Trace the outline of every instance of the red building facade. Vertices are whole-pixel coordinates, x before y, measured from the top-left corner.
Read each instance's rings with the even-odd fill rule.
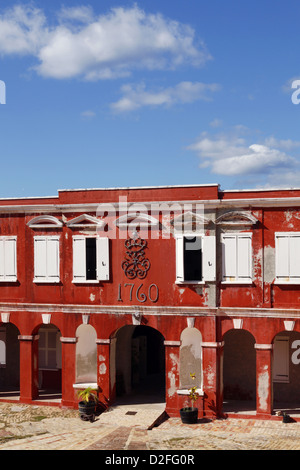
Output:
[[[6,401],[12,391],[17,391],[21,403],[37,402],[46,391],[57,391],[61,397],[61,406],[77,407],[76,390],[87,385],[98,387],[100,399],[104,406],[111,404],[119,397],[133,393],[160,393],[166,403],[166,411],[171,416],[178,416],[180,407],[188,403],[188,388],[196,383],[199,395],[200,416],[218,417],[234,413],[269,418],[279,409],[299,407],[300,359],[300,190],[221,191],[219,185],[77,190],[59,190],[58,197],[0,200],[0,396]],[[191,382],[190,373],[196,374],[196,382]]]

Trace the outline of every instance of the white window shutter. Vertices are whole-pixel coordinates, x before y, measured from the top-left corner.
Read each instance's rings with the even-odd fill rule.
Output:
[[[289,241],[288,237],[284,236],[277,235],[276,238],[276,276],[281,278],[282,277],[288,277],[289,275]]]
[[[34,275],[36,280],[46,280],[47,274],[47,252],[46,237],[42,237],[38,236],[34,238]]]
[[[204,236],[203,239],[202,259],[203,269],[203,277],[204,281],[216,281],[216,236]]]
[[[4,238],[0,238],[0,280],[4,280],[5,274],[5,267],[4,242]]]
[[[75,236],[73,239],[73,281],[84,281],[86,278],[86,237],[79,237]]]
[[[48,237],[47,240],[47,276],[49,280],[53,280],[58,281],[59,279],[59,238],[57,237]]]
[[[222,258],[223,274],[223,278],[226,282],[230,277],[235,279],[237,274],[236,271],[236,238],[233,234],[232,236],[228,235],[222,235]]]
[[[300,237],[299,235],[297,236],[291,236],[289,239],[289,265],[290,263],[289,273],[290,277],[300,277]]]
[[[274,339],[273,360],[273,380],[276,382],[289,382],[289,341],[287,337],[279,337]]]
[[[237,238],[237,275],[239,279],[251,279],[252,275],[251,270],[252,272],[251,239],[251,235],[238,235]]]
[[[180,237],[176,237],[176,280],[179,281],[184,281],[184,238],[185,237],[181,236]]]
[[[100,280],[109,280],[109,238],[107,237],[101,237],[97,238],[97,249],[96,247],[97,253],[97,279]]]
[[[0,281],[17,281],[16,251],[16,237],[1,237],[0,240]]]

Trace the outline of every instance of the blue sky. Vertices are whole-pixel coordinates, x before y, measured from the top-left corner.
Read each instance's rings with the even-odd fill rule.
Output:
[[[0,104],[0,197],[19,197],[56,195],[58,189],[219,183],[222,189],[239,189],[267,187],[300,187],[300,105],[292,103],[292,83],[300,77],[299,50],[299,25],[300,3],[296,0],[163,0],[123,1],[107,0],[75,1],[40,0],[16,3],[12,0],[0,0],[0,78],[5,84],[5,104]]]

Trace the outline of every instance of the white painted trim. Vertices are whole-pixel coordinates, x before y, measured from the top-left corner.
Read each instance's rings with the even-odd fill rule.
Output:
[[[83,389],[83,390],[90,387],[93,389],[97,390],[98,388],[98,384],[93,382],[94,383],[77,383],[73,384],[73,388],[76,389]]]
[[[83,214],[70,220],[66,222],[66,226],[70,228],[78,228],[83,227],[81,228],[88,227],[103,227],[106,225],[106,221],[105,223],[104,220],[91,216],[87,214]],[[80,223],[84,221],[86,221],[86,223]]]
[[[175,392],[179,395],[184,395],[189,396],[190,394],[190,390],[188,389],[180,389]],[[204,391],[202,389],[198,388],[197,387],[196,392],[199,396],[204,396]]]
[[[59,219],[50,215],[42,215],[33,218],[26,224],[31,228],[62,228],[63,224]]]

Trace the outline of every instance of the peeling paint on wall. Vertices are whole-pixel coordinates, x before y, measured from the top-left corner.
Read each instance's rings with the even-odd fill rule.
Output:
[[[266,371],[259,374],[258,379],[258,394],[259,408],[262,410],[266,410],[267,408],[268,401],[269,397],[269,375],[268,366],[264,366],[263,370]]]

